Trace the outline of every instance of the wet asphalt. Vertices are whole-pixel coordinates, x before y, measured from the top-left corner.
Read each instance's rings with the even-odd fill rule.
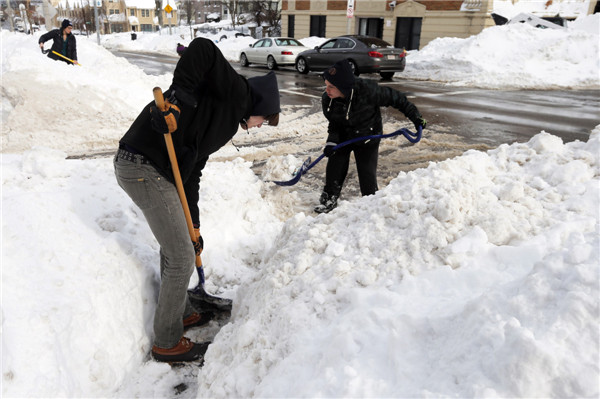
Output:
[[[410,101],[415,103],[429,123],[421,142],[406,152],[409,142],[399,147],[382,141],[378,169],[379,187],[383,187],[401,171],[407,171],[427,166],[429,162],[437,162],[457,156],[471,149],[484,151],[515,142],[526,142],[542,131],[558,136],[566,143],[577,140],[586,141],[594,127],[600,124],[600,88],[585,90],[504,90],[453,86],[437,82],[404,79],[399,73],[391,80],[383,80],[374,74],[363,74],[361,78],[376,80],[379,84],[389,86],[406,94]],[[291,67],[283,67],[276,70],[282,104],[307,108],[310,113],[321,112],[320,98],[325,86],[319,73],[299,74]],[[124,57],[150,74],[156,75],[173,73],[178,58],[162,55],[112,51],[115,55]],[[319,192],[323,183],[326,162],[321,162],[294,188],[314,197]],[[359,195],[358,183],[353,161],[342,194],[347,198]],[[242,67],[238,64],[231,64],[242,76],[249,77],[263,75],[270,71],[262,66]],[[398,110],[383,107],[382,112],[384,122],[406,119]],[[314,148],[298,148],[298,158],[308,152],[319,153],[320,147],[311,139],[306,144]],[[255,172],[260,175],[265,160],[249,159],[253,162]],[[259,142],[247,143],[241,142],[237,146],[261,146]],[[289,147],[282,147],[282,154],[289,153]],[[269,155],[277,155],[277,145]]]

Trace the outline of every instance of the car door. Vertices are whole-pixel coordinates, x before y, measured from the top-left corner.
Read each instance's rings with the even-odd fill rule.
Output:
[[[336,61],[340,59],[351,58],[356,54],[356,43],[352,39],[346,38],[340,38],[336,44],[336,48],[338,52],[338,58]]]
[[[326,68],[331,65],[336,61],[331,62],[332,57],[334,57],[335,52],[334,48],[336,45],[338,39],[334,38],[327,41],[320,46],[315,50],[311,56],[308,61],[311,69],[316,69],[321,70]]]
[[[262,39],[258,41],[257,41],[248,52],[247,57],[249,62],[253,63],[260,62],[260,55],[262,47],[263,46],[266,39]]]
[[[269,38],[265,38],[267,39],[263,39],[264,42],[260,52],[260,58],[257,62],[262,64],[266,64],[268,55],[273,51],[273,40]]]

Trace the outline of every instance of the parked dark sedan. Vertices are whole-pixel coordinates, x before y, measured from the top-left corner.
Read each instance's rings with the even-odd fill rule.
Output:
[[[298,72],[305,74],[311,71],[322,71],[342,59],[349,59],[356,76],[362,73],[379,73],[383,79],[391,79],[395,72],[401,72],[405,69],[406,57],[406,51],[402,48],[396,48],[384,40],[374,37],[359,35],[344,35],[329,40],[313,49],[304,51],[296,57],[295,66]]]

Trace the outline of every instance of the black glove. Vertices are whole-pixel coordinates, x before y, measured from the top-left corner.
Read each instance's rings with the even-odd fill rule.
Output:
[[[328,142],[327,141],[325,148],[324,146],[323,152],[326,157],[330,157],[335,151],[334,148],[337,144],[338,143]]]
[[[414,125],[416,130],[418,131],[419,126],[420,127],[424,130],[426,128],[427,122],[422,116],[418,116],[416,117],[411,119]]]
[[[166,111],[161,111],[154,105],[150,107],[151,119],[151,125],[154,130],[159,133],[163,134],[172,133],[177,130],[177,125],[180,114],[180,108],[168,101],[165,102]]]
[[[196,241],[193,241],[194,251],[195,249],[196,256],[200,256],[203,250],[203,246],[204,244],[202,236],[200,235],[199,226],[197,229],[195,226],[194,230],[196,238]]]

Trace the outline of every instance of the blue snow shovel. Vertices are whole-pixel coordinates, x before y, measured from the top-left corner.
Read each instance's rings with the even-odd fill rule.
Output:
[[[196,254],[196,268],[199,278],[199,283],[195,288],[188,290],[189,298],[193,305],[197,305],[201,310],[224,311],[230,311],[232,308],[232,300],[211,295],[205,291],[204,287],[205,281],[204,271],[200,254]],[[193,224],[179,169],[171,133],[166,133],[164,136],[177,190],[183,209],[189,234],[193,243],[198,244],[198,239],[195,234]],[[164,101],[164,97],[162,91],[158,86],[153,89],[154,98],[157,108],[162,111],[166,111]]]
[[[380,139],[392,137],[400,135],[404,135],[405,138],[412,143],[415,143],[419,142],[422,136],[422,127],[419,127],[417,133],[412,132],[406,128],[403,128],[388,134],[364,136],[354,138],[338,144],[333,149],[333,151],[353,143],[375,139]],[[325,154],[321,154],[315,161],[311,163],[311,158],[309,157],[305,160],[300,168],[296,172],[294,177],[287,181],[274,181],[272,182],[280,186],[288,186],[295,185],[301,178],[305,174],[313,167],[325,157]]]

